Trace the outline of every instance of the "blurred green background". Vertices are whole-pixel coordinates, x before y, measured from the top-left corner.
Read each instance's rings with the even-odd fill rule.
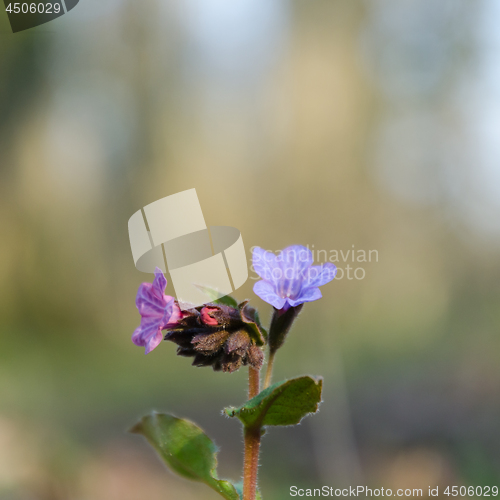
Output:
[[[168,474],[145,442],[125,431],[153,407],[195,420],[220,445],[220,476],[239,479],[242,461],[242,438],[238,423],[220,416],[221,408],[245,401],[246,370],[230,375],[190,367],[189,360],[175,356],[175,345],[165,342],[147,356],[129,340],[140,319],[134,303],[137,285],[152,278],[134,269],[127,233],[127,218],[146,204],[182,190],[196,187],[208,224],[239,227],[248,252],[255,244],[274,251],[294,243],[319,250],[378,250],[378,261],[363,263],[365,279],[339,279],[322,288],[324,299],[307,305],[276,362],[275,380],[303,373],[325,376],[322,411],[295,428],[273,429],[264,438],[260,474],[265,499],[288,499],[290,485],[308,487],[358,485],[413,488],[498,484],[500,479],[500,29],[500,3],[496,0],[236,0],[82,0],[72,12],[51,23],[13,36],[4,10],[0,14],[0,500],[217,499],[216,493]],[[235,294],[238,299],[250,298],[266,321],[271,309],[252,293],[253,277]]]

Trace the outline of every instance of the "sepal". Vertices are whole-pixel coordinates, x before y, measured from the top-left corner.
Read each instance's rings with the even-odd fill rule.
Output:
[[[271,353],[275,352],[282,346],[285,341],[286,337],[303,306],[303,303],[297,306],[279,310],[275,308],[269,329],[268,341]]]

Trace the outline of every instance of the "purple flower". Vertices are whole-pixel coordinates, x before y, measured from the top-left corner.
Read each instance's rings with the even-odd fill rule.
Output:
[[[161,270],[157,267],[155,270],[155,278],[153,283],[142,283],[139,287],[136,299],[136,305],[141,315],[141,321],[140,325],[133,333],[132,340],[136,345],[145,347],[145,353],[147,354],[157,347],[163,339],[162,329],[173,327],[182,316],[182,314],[174,298],[164,294],[167,283],[167,281]]]
[[[278,256],[257,246],[253,251],[253,267],[262,280],[255,283],[253,290],[259,297],[279,310],[297,306],[304,303],[320,299],[322,295],[318,287],[323,285],[333,280],[336,274],[336,266],[330,263],[314,266],[312,253],[307,247],[297,245],[285,248]]]

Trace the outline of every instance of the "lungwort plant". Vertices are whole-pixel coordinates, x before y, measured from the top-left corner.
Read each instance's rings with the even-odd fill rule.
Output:
[[[317,300],[322,297],[319,287],[335,279],[336,267],[329,263],[314,267],[312,253],[304,246],[290,246],[277,255],[257,247],[253,253],[253,268],[262,279],[254,284],[255,294],[273,306],[274,310],[268,332],[262,325],[257,312],[246,300],[239,304],[229,295],[202,306],[182,311],[174,298],[164,294],[167,282],[161,270],[156,268],[154,283],[144,283],[139,287],[136,304],[141,316],[141,323],[132,336],[134,344],[145,347],[146,355],[164,340],[177,343],[177,355],[193,358],[192,365],[230,373],[247,365],[249,374],[248,401],[238,407],[231,407],[224,410],[227,416],[239,419],[243,425],[244,447],[243,482],[236,484],[217,478],[216,446],[195,423],[166,414],[154,413],[146,416],[132,428],[131,432],[143,435],[155,449],[169,468],[185,478],[205,483],[227,500],[253,500],[261,498],[257,483],[260,442],[265,428],[271,426],[288,426],[298,424],[306,415],[317,412],[321,401],[322,379],[304,376],[272,384],[272,372],[276,353],[283,345],[291,327],[305,303]],[[268,353],[266,373],[262,391],[260,385],[260,371],[265,359],[265,349]]]

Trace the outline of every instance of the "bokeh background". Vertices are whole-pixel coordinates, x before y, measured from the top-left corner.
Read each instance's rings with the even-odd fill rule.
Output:
[[[307,305],[276,362],[276,379],[307,373],[325,376],[322,410],[295,428],[273,429],[264,437],[260,476],[265,499],[288,499],[290,485],[308,487],[358,485],[411,488],[498,484],[500,480],[500,3],[496,0],[236,0],[82,0],[72,12],[51,23],[13,36],[3,9],[0,18],[0,500],[122,500],[217,499],[217,495],[202,485],[185,482],[166,471],[144,440],[125,431],[153,407],[195,420],[220,445],[220,476],[238,479],[242,461],[242,439],[238,423],[220,416],[221,408],[245,401],[246,373],[223,374],[191,367],[188,359],[175,357],[175,345],[166,342],[147,356],[129,340],[140,319],[134,303],[137,285],[152,278],[134,269],[127,234],[128,217],[146,204],[184,189],[196,187],[208,224],[239,227],[248,251],[255,244],[274,251],[294,243],[319,250],[376,250],[379,258],[363,264],[365,279],[338,279],[323,288],[323,300]],[[271,309],[252,293],[252,278],[235,294],[238,299],[250,298],[267,321]]]

